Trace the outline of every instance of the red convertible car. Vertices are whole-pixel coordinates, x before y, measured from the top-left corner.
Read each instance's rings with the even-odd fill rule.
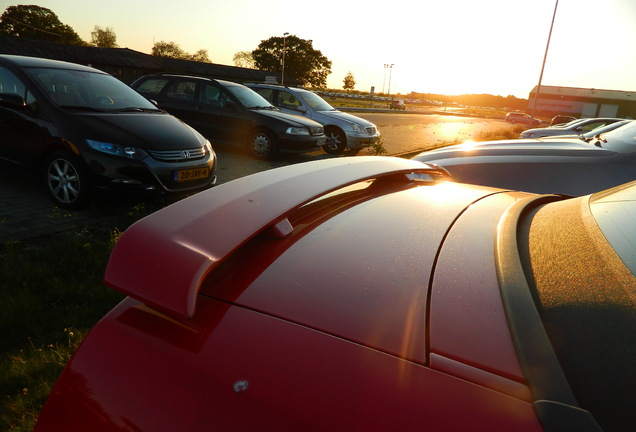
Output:
[[[636,428],[636,312],[636,182],[582,198],[532,194],[453,182],[444,169],[412,160],[369,156],[331,159],[274,169],[226,183],[178,202],[137,222],[124,233],[113,251],[105,273],[106,285],[129,296],[94,327],[57,380],[34,431],[427,431],[624,431]]]

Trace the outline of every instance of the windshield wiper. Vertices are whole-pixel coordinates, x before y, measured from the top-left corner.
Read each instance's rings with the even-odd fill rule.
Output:
[[[259,110],[273,110],[277,109],[276,107],[272,106],[253,106],[255,107],[251,107],[248,109]]]
[[[95,112],[107,112],[107,110],[92,107],[83,105],[82,106],[78,105],[60,105],[59,104],[60,108],[86,111]]]
[[[154,113],[163,112],[162,110],[158,109],[154,109],[135,107],[123,107],[125,108],[121,108],[108,110],[108,112],[124,113],[131,112],[137,112]]]

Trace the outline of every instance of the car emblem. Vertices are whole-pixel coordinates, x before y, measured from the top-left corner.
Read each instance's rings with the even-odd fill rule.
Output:
[[[241,393],[247,390],[249,384],[247,380],[239,380],[234,383],[233,387],[235,392],[240,394]]]
[[[188,150],[183,150],[181,154],[182,158],[183,159],[187,159],[191,157],[190,151]]]

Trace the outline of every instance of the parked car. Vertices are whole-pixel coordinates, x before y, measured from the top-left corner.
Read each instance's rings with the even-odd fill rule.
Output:
[[[579,134],[585,133],[597,128],[616,122],[623,120],[619,118],[586,118],[584,119],[577,119],[565,124],[557,125],[545,128],[535,128],[524,131],[520,134],[520,138],[539,138],[549,136]]]
[[[77,209],[89,206],[92,188],[149,192],[175,192],[206,188],[216,183],[216,156],[209,141],[193,129],[174,117],[160,110],[116,78],[94,68],[53,60],[0,54],[0,161],[3,165],[40,174],[45,181],[49,195],[58,207]]]
[[[575,138],[562,138],[523,139],[468,143],[446,147],[421,153],[413,158],[423,162],[436,164],[445,168],[458,181],[469,183],[540,193],[553,193],[579,196],[610,188],[636,179],[636,122],[631,122],[588,142]]]
[[[538,139],[546,141],[555,140],[559,140],[567,138],[577,138],[588,142],[606,133],[623,126],[632,122],[634,120],[624,120],[612,123],[607,125],[596,128],[588,132],[581,134],[563,135],[549,136],[540,138]]]
[[[130,227],[116,243],[105,273],[106,284],[128,296],[93,328],[62,373],[40,415],[35,431],[208,431],[212,430],[305,431],[601,431],[633,430],[636,369],[632,367],[636,324],[636,230],[631,229],[636,208],[636,182],[591,196],[569,199],[555,195],[539,195],[451,182],[444,169],[401,158],[367,156],[316,161],[267,171],[225,183],[156,212]]]
[[[532,126],[539,126],[542,122],[539,118],[534,118],[528,114],[520,112],[511,112],[506,114],[505,121],[514,124],[526,124]]]
[[[347,150],[355,152],[367,147],[378,141],[380,134],[376,125],[362,118],[338,110],[333,107],[321,97],[315,93],[304,89],[265,84],[245,84],[262,96],[273,105],[286,112],[305,116],[323,125],[327,139],[326,144],[322,146],[323,150],[332,154],[340,154]]]
[[[577,119],[576,117],[567,115],[558,115],[553,117],[550,123],[550,127],[555,125],[568,123]]]
[[[399,99],[397,100],[392,100],[389,106],[390,109],[403,110],[405,110],[405,104],[403,100]]]
[[[279,150],[288,150],[305,152],[315,150],[326,143],[323,126],[307,118],[282,112],[252,90],[242,84],[202,77],[176,75],[163,73],[143,76],[130,85],[141,94],[157,103],[158,107],[162,108],[186,122],[216,143],[246,145],[256,158],[269,158],[275,156]]]

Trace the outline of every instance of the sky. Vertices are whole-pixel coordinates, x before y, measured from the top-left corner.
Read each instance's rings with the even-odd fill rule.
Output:
[[[175,0],[30,0],[26,1],[0,0],[0,14],[10,5],[33,4],[51,9],[63,23],[71,26],[83,40],[90,41],[94,27],[113,28],[119,46],[149,54],[156,41],[174,42],[190,54],[204,48],[213,63],[232,65],[235,52],[255,50],[261,41],[287,33],[313,42],[313,47],[332,61],[332,72],[326,81],[329,88],[342,89],[344,77],[351,71],[356,82],[355,90],[392,93],[487,94],[526,98],[539,81],[557,0],[395,0],[380,2],[356,0]],[[636,91],[636,0],[559,0],[541,82],[545,85],[631,91]]]

